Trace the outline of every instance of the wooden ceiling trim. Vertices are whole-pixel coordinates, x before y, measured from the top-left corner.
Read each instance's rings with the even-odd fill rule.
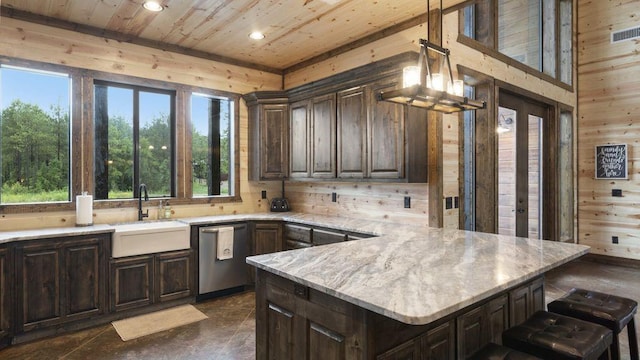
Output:
[[[427,14],[425,13],[387,28],[371,34],[367,36],[329,51],[287,68],[283,72],[285,75],[289,73],[293,72],[326,60],[333,57],[340,55],[349,51],[366,45],[373,42],[413,27],[425,24],[427,21]]]
[[[259,64],[243,61],[203,51],[186,48],[182,46],[168,44],[158,41],[151,40],[94,27],[48,17],[1,6],[0,9],[0,16],[3,16],[15,19],[82,33],[90,35],[157,49],[165,51],[174,52],[186,55],[256,70],[280,75],[284,74],[282,70]]]

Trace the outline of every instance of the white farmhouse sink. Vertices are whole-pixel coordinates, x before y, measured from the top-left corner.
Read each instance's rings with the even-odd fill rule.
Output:
[[[154,253],[185,249],[190,249],[190,229],[189,225],[176,221],[162,221],[160,222],[143,222],[114,225],[115,231],[112,238],[112,257],[116,258],[137,255]]]

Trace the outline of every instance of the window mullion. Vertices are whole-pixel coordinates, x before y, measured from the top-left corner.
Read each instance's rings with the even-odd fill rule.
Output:
[[[138,89],[134,89],[133,92],[133,173],[134,171],[133,185],[132,183],[134,197],[140,196],[139,192],[140,178],[140,152],[139,125],[140,121],[139,117],[139,108],[140,110],[139,101],[139,97],[140,93]]]

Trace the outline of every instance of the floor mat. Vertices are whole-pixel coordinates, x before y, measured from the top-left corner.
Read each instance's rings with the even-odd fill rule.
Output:
[[[184,305],[160,311],[125,319],[112,322],[112,324],[123,341],[127,341],[151,334],[188,324],[200,321],[209,318],[204,314],[191,305]]]

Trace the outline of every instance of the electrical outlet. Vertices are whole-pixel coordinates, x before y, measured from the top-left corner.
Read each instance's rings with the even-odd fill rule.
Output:
[[[262,190],[261,194],[261,198],[263,199],[267,199],[267,194],[266,190]]]
[[[404,208],[411,208],[411,197],[409,196],[405,196],[404,199]]]
[[[445,200],[445,209],[452,209],[453,207],[453,198],[451,197],[446,197]]]
[[[612,189],[612,196],[615,197],[622,197],[622,189]]]
[[[613,244],[617,244],[619,243],[619,239],[618,236],[612,236],[612,242]]]
[[[459,197],[457,196],[455,197],[454,198],[454,208],[457,208],[455,209],[459,208]]]
[[[334,192],[332,192],[331,196],[332,202],[336,202],[337,200],[337,194]]]

